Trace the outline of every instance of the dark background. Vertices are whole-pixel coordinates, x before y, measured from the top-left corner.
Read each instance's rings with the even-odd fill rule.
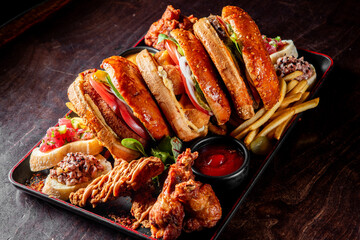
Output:
[[[320,103],[316,109],[306,112],[291,133],[262,177],[220,237],[220,239],[360,239],[360,163],[359,118],[360,72],[360,22],[359,18],[360,4],[357,0],[334,1],[289,1],[264,1],[260,0],[246,1],[108,1],[84,0],[62,1],[50,0],[0,28],[0,162],[4,165],[0,169],[0,205],[0,239],[130,239],[123,234],[59,208],[15,189],[8,180],[8,172],[39,140],[48,128],[68,111],[65,105],[67,88],[79,72],[91,67],[98,67],[102,59],[120,52],[130,47],[145,34],[151,23],[160,18],[167,5],[171,3],[186,15],[193,14],[199,18],[211,13],[220,15],[222,7],[229,4],[239,6],[246,10],[257,23],[262,33],[272,36],[280,35],[285,39],[292,39],[297,47],[327,54],[334,59],[334,68],[319,91]],[[2,11],[9,13],[2,22],[24,12],[29,5],[20,8],[20,3],[12,2],[13,7]]]

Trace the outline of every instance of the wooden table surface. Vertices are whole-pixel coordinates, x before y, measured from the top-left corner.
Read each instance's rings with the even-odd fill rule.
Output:
[[[183,14],[203,17],[210,13],[219,14],[224,5],[237,5],[246,10],[257,23],[262,33],[271,36],[281,35],[285,39],[292,39],[298,47],[324,53],[332,57],[334,61],[334,68],[319,91],[320,105],[315,109],[305,113],[275,157],[273,161],[221,235],[219,239],[360,239],[360,114],[360,19],[360,5],[357,0],[327,1],[286,0],[280,1],[216,1],[202,0],[198,1],[172,1],[173,6],[181,9]],[[0,28],[0,95],[0,163],[0,179],[2,183],[0,190],[0,239],[130,239],[126,235],[62,209],[15,189],[8,179],[8,172],[39,140],[48,128],[67,112],[67,88],[79,72],[89,68],[98,67],[102,60],[132,46],[148,29],[151,23],[160,18],[169,1],[101,1],[97,0],[59,1],[51,0],[11,24]]]

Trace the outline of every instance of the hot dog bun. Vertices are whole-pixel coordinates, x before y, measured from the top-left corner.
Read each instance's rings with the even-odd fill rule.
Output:
[[[108,149],[115,158],[121,158],[125,160],[131,160],[139,157],[139,153],[133,150],[128,149],[121,145],[122,138],[127,137],[131,137],[137,139],[145,145],[146,141],[138,136],[127,127],[116,115],[101,97],[95,91],[88,82],[90,75],[96,71],[95,69],[91,69],[79,74],[75,81],[71,84],[68,90],[68,97],[76,110],[76,113],[83,119],[85,123],[97,137],[100,142]]]
[[[70,186],[59,182],[55,179],[50,177],[50,175],[47,176],[42,192],[65,201],[69,199],[69,197],[70,193],[75,191],[81,188],[85,187],[94,179],[109,172],[112,168],[111,163],[105,159],[102,155],[99,154],[95,156],[100,162],[100,163],[104,168],[104,170],[100,172],[97,172],[96,177],[87,182],[81,183],[82,184],[72,185]]]
[[[234,104],[237,114],[243,119],[248,119],[255,115],[253,104],[253,100],[240,69],[234,55],[218,34],[210,22],[208,18],[201,18],[193,26],[195,34],[202,43],[209,54],[213,62],[221,76],[228,90]],[[213,21],[217,21],[216,16],[211,16]]]
[[[103,147],[99,141],[95,138],[88,140],[81,140],[69,143],[61,147],[51,150],[47,152],[41,152],[39,147],[33,150],[30,156],[30,170],[34,172],[39,171],[53,167],[57,164],[65,157],[67,153],[72,152],[80,152],[88,154],[93,155],[99,154],[103,149]]]
[[[170,32],[170,34],[178,43],[182,49],[185,57],[192,72],[198,84],[204,95],[206,100],[214,115],[219,125],[223,125],[229,120],[231,112],[229,101],[227,99],[216,78],[215,71],[213,67],[210,59],[207,55],[206,51],[199,40],[189,31],[181,29],[175,29]]]
[[[166,72],[164,68],[158,64],[152,55],[145,49],[138,54],[136,58],[137,64],[144,79],[150,90],[154,96],[159,106],[162,110],[165,116],[178,137],[184,141],[189,141],[201,136],[205,136],[208,130],[207,123],[198,127],[197,119],[188,119],[188,112],[178,101],[175,94],[173,85],[170,79],[168,78],[169,72]],[[209,117],[205,114],[200,112],[205,118],[206,116],[208,123]]]
[[[225,6],[222,11],[222,17],[232,28],[237,37],[237,41],[241,47],[242,55],[245,64],[248,80],[256,89],[259,94],[264,105],[265,109],[269,109],[275,105],[278,102],[280,94],[279,87],[279,82],[273,65],[269,55],[264,46],[261,34],[257,26],[250,16],[241,8],[234,6]]]
[[[132,110],[134,115],[138,118],[155,140],[161,140],[164,136],[168,136],[170,133],[168,128],[162,116],[160,111],[148,90],[142,78],[140,71],[136,65],[125,58],[118,56],[113,56],[102,61],[101,67],[104,68],[109,75],[115,87]]]

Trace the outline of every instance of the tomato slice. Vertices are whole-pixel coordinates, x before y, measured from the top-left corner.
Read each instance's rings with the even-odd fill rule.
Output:
[[[149,139],[149,135],[148,135],[147,131],[143,125],[133,114],[131,109],[121,100],[116,97],[116,96],[109,92],[103,84],[96,81],[92,79],[90,79],[90,83],[98,93],[117,115],[122,118],[129,127],[138,135],[142,138],[147,139]]]
[[[145,139],[149,139],[149,137],[148,133],[146,129],[143,125],[138,118],[136,118],[132,112],[132,110],[122,101],[118,99],[117,98],[117,103],[119,107],[119,111],[122,117],[128,126],[136,133],[141,137]]]
[[[176,44],[170,40],[165,40],[165,47],[169,54],[171,58],[178,67],[179,63],[179,60],[178,60],[180,56],[180,54],[178,53]]]
[[[116,100],[117,98],[106,90],[104,85],[94,80],[95,79],[90,79],[89,81],[92,86],[105,102],[109,105],[112,110],[116,113],[117,108],[117,104]]]

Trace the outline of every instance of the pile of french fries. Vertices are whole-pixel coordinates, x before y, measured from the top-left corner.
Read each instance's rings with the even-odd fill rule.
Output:
[[[230,135],[238,139],[242,139],[248,148],[253,141],[259,137],[266,137],[269,139],[275,139],[279,140],[287,127],[293,116],[309,109],[315,108],[319,102],[319,98],[311,99],[313,100],[306,101],[309,95],[309,91],[306,91],[309,87],[307,80],[303,80],[299,81],[294,79],[303,74],[301,71],[296,71],[287,75],[283,78],[279,78],[280,84],[280,97],[278,102],[269,111],[262,108],[256,112],[256,114],[250,119],[239,125],[236,129],[232,131]]]

